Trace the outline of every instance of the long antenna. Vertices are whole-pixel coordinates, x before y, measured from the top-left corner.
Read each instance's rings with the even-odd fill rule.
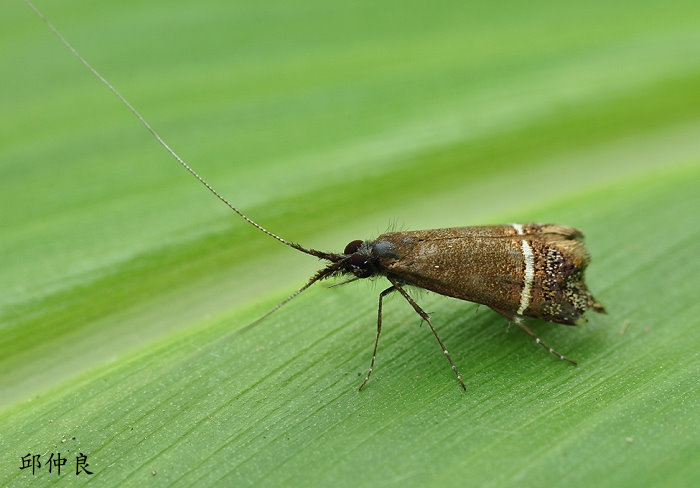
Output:
[[[328,259],[334,255],[311,249],[307,249],[295,243],[290,242],[279,236],[269,231],[248,217],[218,192],[192,168],[167,144],[150,124],[145,119],[109,81],[107,80],[85,59],[78,52],[63,36],[33,3],[29,0],[24,0],[26,4],[30,7],[59,39],[68,50],[103,84],[117,97],[153,136],[158,142],[183,167],[214,195],[247,222],[259,230],[286,245],[303,252],[318,257]]]

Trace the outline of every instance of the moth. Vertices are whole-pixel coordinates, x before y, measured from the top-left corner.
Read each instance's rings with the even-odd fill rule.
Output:
[[[572,364],[576,363],[547,345],[523,322],[522,317],[532,317],[559,324],[576,325],[586,321],[584,314],[589,308],[600,313],[606,312],[588,290],[584,281],[584,272],[590,261],[590,256],[583,242],[583,233],[577,229],[560,225],[531,223],[384,233],[372,241],[355,240],[349,243],[341,254],[322,252],[291,244],[296,249],[326,260],[332,263],[320,270],[292,298],[315,282],[331,276],[350,275],[352,280],[384,276],[391,285],[379,294],[377,332],[370,367],[359,389],[364,387],[373,371],[382,323],[382,307],[384,296],[396,291],[405,298],[415,311],[429,326],[463,389],[465,384],[450,355],[427,314],[406,291],[406,285],[419,287],[439,294],[485,305],[517,325],[552,354]]]
[[[588,290],[584,281],[584,272],[591,258],[583,243],[583,234],[575,228],[550,224],[516,224],[385,233],[373,240],[355,240],[346,245],[342,253],[329,253],[303,247],[274,234],[252,220],[220,194],[173,151],[133,106],[98,72],[91,66],[29,0],[24,0],[60,40],[102,83],[108,87],[157,140],[188,172],[243,219],[265,234],[298,251],[326,260],[330,263],[313,275],[305,285],[249,326],[258,323],[316,282],[331,277],[348,276],[350,281],[384,276],[390,285],[379,294],[376,335],[369,369],[359,389],[366,385],[374,368],[382,325],[382,309],[384,297],[393,292],[399,293],[431,329],[462,388],[466,390],[463,379],[427,313],[413,299],[406,290],[406,286],[415,286],[443,295],[488,306],[518,326],[552,354],[572,364],[576,363],[542,342],[523,322],[522,317],[532,317],[559,324],[576,325],[585,321],[584,314],[589,308],[600,313],[606,312]]]

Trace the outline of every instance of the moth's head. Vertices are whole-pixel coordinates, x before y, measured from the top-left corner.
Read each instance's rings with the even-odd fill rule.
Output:
[[[375,264],[376,260],[372,253],[371,247],[367,241],[355,240],[347,244],[344,250],[342,261],[344,271],[352,274],[358,278],[366,278],[374,275],[377,271]]]

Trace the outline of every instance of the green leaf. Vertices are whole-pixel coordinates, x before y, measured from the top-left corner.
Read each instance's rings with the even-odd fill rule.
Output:
[[[2,19],[0,153],[0,285],[0,486],[97,481],[104,486],[176,485],[275,486],[690,486],[700,475],[699,318],[700,101],[698,2],[610,2],[467,5],[462,2],[389,3],[277,2],[268,3],[188,2],[38,4],[75,47],[118,88],[204,178],[253,219],[284,238],[318,249],[340,251],[350,240],[371,238],[384,231],[520,221],[549,221],[583,228],[593,257],[586,282],[608,312],[577,328],[527,321],[543,340],[580,363],[575,368],[556,360],[490,309],[416,290],[409,291],[429,313],[468,385],[462,392],[431,333],[403,300],[387,298],[375,372],[363,392],[356,391],[366,372],[376,331],[377,294],[387,286],[381,279],[335,287],[318,284],[251,329],[245,327],[306,282],[320,264],[249,227],[178,166],[113,96],[83,68],[22,1],[7,5]],[[42,468],[20,470],[25,454],[41,454]],[[85,453],[92,475],[74,473],[77,454]],[[68,459],[59,476],[47,463],[51,453]]]

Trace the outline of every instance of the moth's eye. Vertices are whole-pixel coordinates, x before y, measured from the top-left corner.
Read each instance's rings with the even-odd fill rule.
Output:
[[[348,255],[356,253],[363,242],[362,240],[355,240],[347,244],[347,245],[344,250],[344,254]]]
[[[349,260],[352,265],[357,267],[361,267],[367,263],[367,257],[362,255],[358,253],[355,253],[351,255]]]

